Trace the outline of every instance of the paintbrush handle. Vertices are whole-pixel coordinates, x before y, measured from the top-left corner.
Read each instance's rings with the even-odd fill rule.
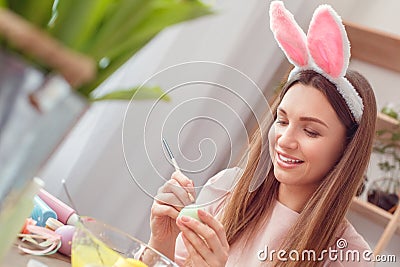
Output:
[[[180,171],[180,169],[175,159],[176,158],[172,158],[171,160],[176,171]]]

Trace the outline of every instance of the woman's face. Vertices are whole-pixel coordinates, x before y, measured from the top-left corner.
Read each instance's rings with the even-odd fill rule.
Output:
[[[323,93],[311,86],[307,86],[297,83],[290,88],[285,95],[280,104],[277,111],[277,118],[269,132],[269,143],[271,157],[273,161],[275,178],[280,182],[287,185],[314,187],[318,185],[323,178],[337,161],[342,153],[344,147],[346,130],[332,107]]]

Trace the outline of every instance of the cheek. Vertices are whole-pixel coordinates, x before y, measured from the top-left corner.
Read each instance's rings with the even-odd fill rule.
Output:
[[[272,157],[274,152],[275,142],[275,127],[273,126],[272,125],[268,133],[268,138],[269,146],[270,156]]]
[[[335,164],[339,161],[343,154],[343,150],[344,144],[340,142],[337,142],[336,145],[333,145],[330,150],[327,154],[326,156],[332,163],[333,166]]]
[[[310,161],[314,162],[320,168],[315,168],[322,172],[328,172],[336,163],[342,154],[342,152],[341,145],[338,145],[338,142],[335,142],[331,144],[326,144],[326,143],[318,145],[309,146],[308,149],[308,154]]]
[[[330,143],[330,149],[329,149],[327,157],[330,157],[331,161],[335,163],[342,157],[346,145],[345,142],[345,138],[344,134],[342,135],[338,135],[337,138]],[[338,137],[341,136],[343,137]]]

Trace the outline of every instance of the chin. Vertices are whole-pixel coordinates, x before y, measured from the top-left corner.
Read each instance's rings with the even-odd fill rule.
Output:
[[[299,175],[293,174],[288,173],[283,171],[276,168],[274,168],[274,175],[277,180],[281,183],[286,184],[293,184],[298,183]]]

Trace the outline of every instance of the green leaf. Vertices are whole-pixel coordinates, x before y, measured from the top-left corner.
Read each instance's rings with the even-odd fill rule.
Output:
[[[399,141],[400,139],[400,133],[396,132],[393,132],[391,140],[394,141]]]
[[[148,0],[146,5],[142,5],[140,9],[136,10],[133,16],[129,19],[116,30],[111,28],[107,30],[107,34],[98,38],[92,50],[88,51],[94,58],[98,59],[105,57],[112,59],[122,53],[132,48],[142,47],[151,39],[162,30],[168,26],[184,21],[196,18],[204,15],[211,14],[210,8],[199,1],[156,0],[150,1]]]
[[[54,22],[51,29],[49,30],[51,34],[60,40],[72,49],[81,50],[87,43],[91,41],[92,34],[97,31],[110,5],[116,1],[114,0],[59,0],[57,8],[58,16]]]
[[[152,87],[148,87],[138,86],[139,87],[135,87],[128,90],[117,90],[99,97],[93,98],[92,97],[91,101],[110,100],[132,100],[130,99],[139,100],[154,99],[158,99],[169,102],[170,100],[169,96],[159,87],[157,86]]]
[[[398,117],[398,114],[397,113],[393,108],[385,106],[385,107],[382,108],[381,112],[395,119],[399,118]]]
[[[1,2],[7,2],[10,9],[35,25],[40,27],[45,28],[51,17],[52,13],[52,8],[54,0],[1,0]]]
[[[89,99],[91,92],[161,31],[168,26],[212,13],[210,7],[198,0],[0,0],[0,3],[9,4],[13,10],[18,12],[28,19],[41,26],[60,42],[76,51],[93,58],[98,62],[104,58],[110,63],[98,68],[98,74],[93,81],[77,89],[77,91]],[[131,97],[119,95],[115,93],[101,98],[119,99]],[[143,98],[142,94],[147,90],[139,90],[144,91],[134,97]],[[159,97],[160,92],[153,91],[154,97]]]
[[[123,39],[127,38],[130,34],[129,29],[131,29],[143,19],[146,17],[154,0],[120,0],[117,5],[114,6],[105,17],[101,26],[93,37],[89,45],[84,51],[92,55],[98,54],[97,60],[105,56],[104,50],[116,41],[119,42]]]
[[[378,136],[384,135],[385,133],[389,133],[390,131],[386,129],[381,129],[383,130],[377,130],[376,133]]]
[[[0,0],[0,7],[4,8],[8,8],[8,5],[7,0]]]
[[[146,0],[149,2],[153,2],[151,13],[147,8],[150,6],[145,4],[146,8],[142,7],[141,12],[147,13],[145,16],[135,13],[135,16],[141,17],[141,22],[136,18],[128,21],[117,30],[108,29],[110,32],[107,40],[94,42],[92,48],[91,46],[87,53],[97,60],[105,57],[111,62],[106,68],[98,70],[97,80],[78,89],[83,95],[88,95],[102,82],[145,45],[157,34],[167,26],[191,19],[193,19],[207,14],[211,14],[210,8],[199,1],[195,0],[190,1],[164,0]],[[117,34],[128,27],[130,25],[129,33],[124,35],[122,40],[118,40]]]

